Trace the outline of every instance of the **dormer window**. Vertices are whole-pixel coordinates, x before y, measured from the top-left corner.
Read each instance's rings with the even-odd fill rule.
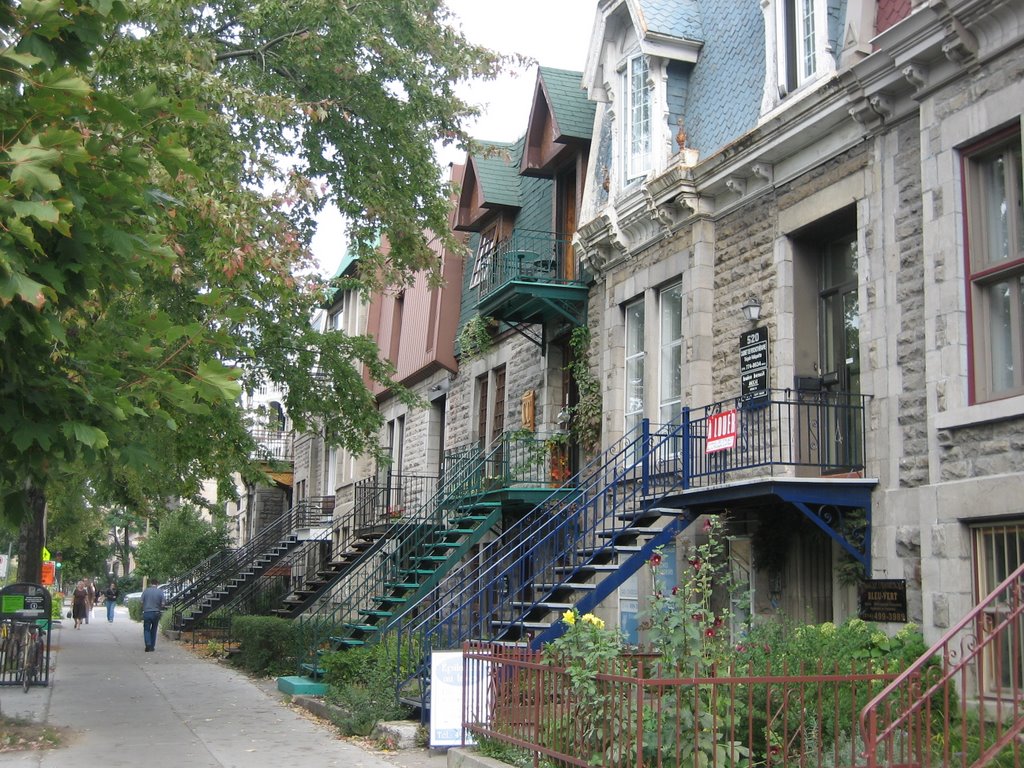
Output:
[[[650,79],[649,63],[646,56],[638,55],[629,59],[622,74],[623,115],[621,132],[623,168],[623,179],[627,185],[644,177],[651,168],[653,139],[652,134],[652,106],[653,90]]]
[[[835,71],[836,63],[828,38],[827,0],[763,0],[765,22],[767,55],[766,90],[762,111],[768,111],[801,87]]]

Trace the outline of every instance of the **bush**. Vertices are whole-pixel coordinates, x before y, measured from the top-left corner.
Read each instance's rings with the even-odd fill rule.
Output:
[[[135,621],[140,622],[142,621],[141,599],[138,599],[125,600],[125,604],[128,609],[130,618]]]
[[[271,675],[293,670],[296,665],[296,656],[298,647],[295,630],[290,620],[276,617],[239,615],[234,617],[231,628],[232,637],[239,641],[239,651],[234,660],[237,665],[251,673],[259,675]]]
[[[325,654],[319,662],[324,671],[324,681],[329,685],[327,698],[342,710],[342,714],[333,719],[344,735],[368,736],[379,722],[394,719],[402,719],[409,716],[411,710],[398,701],[397,686],[399,675],[404,679],[409,671],[399,669],[396,638],[389,635],[376,644]]]

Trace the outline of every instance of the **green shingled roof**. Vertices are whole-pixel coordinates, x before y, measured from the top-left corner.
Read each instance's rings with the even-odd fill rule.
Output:
[[[473,156],[472,162],[476,172],[477,182],[482,193],[484,205],[495,205],[521,208],[519,167],[519,163],[522,153],[522,139],[514,143],[503,143],[493,142],[481,143],[484,151]]]
[[[553,121],[563,136],[585,139],[591,139],[594,126],[596,104],[588,99],[582,87],[582,73],[578,71],[565,70],[546,67],[539,67],[539,76],[543,82],[553,114]]]

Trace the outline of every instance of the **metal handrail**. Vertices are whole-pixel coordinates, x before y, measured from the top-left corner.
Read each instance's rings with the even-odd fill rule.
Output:
[[[227,585],[230,580],[251,566],[274,546],[280,543],[293,532],[302,528],[330,528],[333,515],[333,497],[305,499],[299,502],[262,530],[242,547],[232,551],[230,555],[219,561],[216,568],[198,579],[187,589],[175,597],[172,607],[173,615],[179,616],[196,607],[204,598]]]
[[[495,292],[512,281],[526,281],[569,285],[582,283],[578,261],[573,254],[571,236],[561,233],[537,230],[515,229],[508,238],[494,245],[490,254],[482,254],[479,258],[488,259],[480,280],[479,295],[481,299]]]
[[[526,634],[522,628],[527,616],[556,591],[553,586],[568,581],[596,557],[611,556],[616,536],[625,532],[640,509],[656,507],[662,498],[685,489],[724,481],[730,473],[773,465],[814,466],[822,471],[837,468],[835,462],[824,462],[819,432],[813,432],[814,441],[795,435],[793,431],[821,423],[817,410],[829,404],[819,393],[807,394],[786,390],[778,397],[756,407],[738,398],[683,412],[676,422],[655,428],[645,423],[626,436],[574,478],[572,495],[554,494],[484,547],[472,563],[455,568],[442,584],[432,612],[415,617],[411,609],[394,621],[400,632],[400,667],[426,675],[425,664],[431,648],[453,648],[469,638],[501,638],[493,623],[500,619],[510,633]],[[725,456],[705,460],[709,419],[731,409],[739,410],[737,447]],[[641,556],[684,523],[676,519],[621,566],[618,573],[578,604],[581,611],[589,610],[647,558]],[[843,394],[833,397],[846,412],[852,397],[860,409],[852,422],[863,425],[863,397]],[[533,645],[551,639],[560,631],[558,625],[534,637]],[[843,455],[843,470],[852,462],[863,466],[863,454]]]
[[[862,709],[859,721],[868,767],[898,764],[982,765],[1024,733],[1024,570],[1023,563]],[[954,722],[966,737],[970,712],[977,712],[981,743],[973,763],[967,751],[953,752],[949,738],[940,742],[941,755],[932,754],[937,742],[929,736],[935,729],[947,733]]]

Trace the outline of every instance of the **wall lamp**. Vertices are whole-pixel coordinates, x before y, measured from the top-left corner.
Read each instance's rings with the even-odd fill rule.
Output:
[[[757,322],[760,316],[761,306],[761,301],[757,298],[753,296],[749,296],[744,302],[741,308],[744,316],[747,321],[752,323]]]

